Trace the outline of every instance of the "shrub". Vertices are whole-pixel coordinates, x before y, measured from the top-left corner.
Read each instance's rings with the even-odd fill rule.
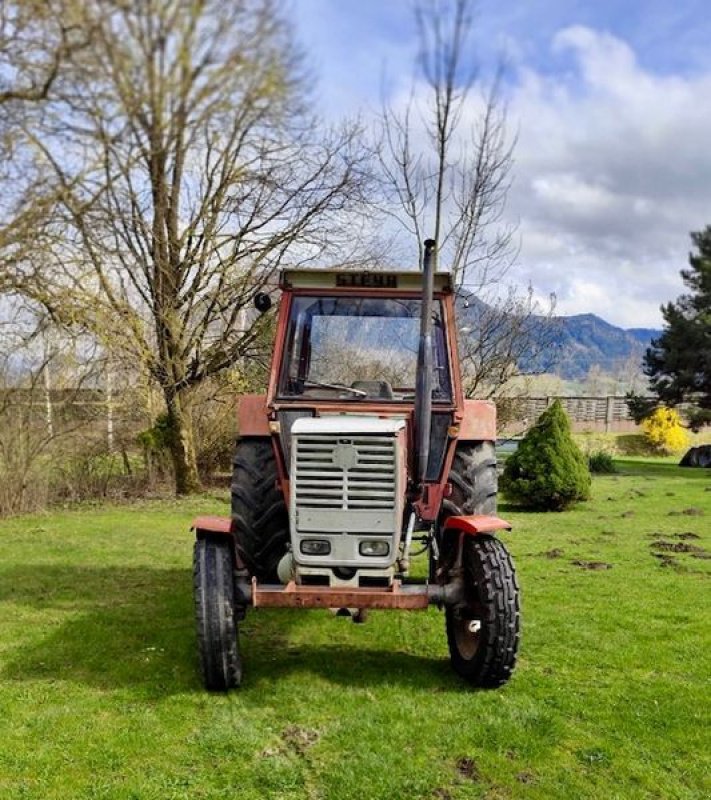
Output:
[[[231,473],[232,461],[235,450],[237,419],[236,407],[237,403],[236,393],[222,387],[219,392],[195,405],[193,416],[197,464],[201,480],[208,481],[218,473]]]
[[[578,502],[589,498],[591,479],[585,457],[572,439],[569,422],[561,403],[556,400],[540,417],[521,442],[516,452],[507,459],[501,481],[501,488],[512,501],[532,510],[562,510]]]
[[[120,455],[107,453],[102,445],[93,448],[89,448],[84,452],[74,452],[57,461],[51,474],[50,485],[52,502],[63,501],[77,502],[108,497],[120,491],[119,486],[125,477],[124,468]]]
[[[591,473],[604,474],[612,474],[617,471],[611,454],[603,451],[599,451],[588,455],[588,466]]]
[[[665,407],[660,407],[655,410],[644,420],[642,425],[646,439],[653,448],[659,452],[670,453],[679,452],[689,444],[689,435],[682,425],[678,412],[673,409]]]

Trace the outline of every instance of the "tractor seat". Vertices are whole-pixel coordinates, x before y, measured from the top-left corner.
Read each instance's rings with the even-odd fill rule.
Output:
[[[373,381],[362,380],[351,383],[351,388],[367,392],[368,396],[386,399],[394,399],[392,386],[387,381]]]

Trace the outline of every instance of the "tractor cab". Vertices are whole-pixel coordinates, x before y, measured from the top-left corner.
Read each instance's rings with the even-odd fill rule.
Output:
[[[414,404],[422,306],[419,273],[349,273],[319,272],[313,271],[285,271],[282,280],[286,303],[281,316],[277,346],[282,356],[274,398],[283,402],[313,402],[353,401],[356,414],[358,404],[382,404],[385,410],[394,404]],[[451,298],[449,274],[440,274],[435,277],[436,293],[431,306],[433,379],[432,398],[434,402],[452,406],[455,395],[452,379],[449,332],[451,325],[451,303],[445,303],[445,297]]]

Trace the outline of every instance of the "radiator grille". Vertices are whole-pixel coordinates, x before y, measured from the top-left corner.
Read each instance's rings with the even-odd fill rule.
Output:
[[[296,437],[295,473],[293,477],[293,488],[297,508],[353,510],[360,509],[393,509],[396,504],[396,457],[394,436],[366,435],[302,434]]]

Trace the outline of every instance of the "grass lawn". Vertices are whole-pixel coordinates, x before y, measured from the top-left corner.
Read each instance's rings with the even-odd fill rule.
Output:
[[[246,673],[243,689],[228,696],[206,694],[199,683],[192,617],[190,517],[195,513],[225,512],[223,497],[76,510],[0,522],[0,798],[50,800],[97,799],[306,798],[369,800],[429,798],[709,798],[711,621],[709,606],[711,535],[711,476],[708,470],[684,470],[668,464],[622,461],[619,475],[594,478],[594,500],[562,514],[524,514],[500,508],[516,527],[506,538],[516,559],[523,595],[523,642],[519,666],[510,685],[499,691],[471,691],[449,669],[442,614],[434,609],[421,613],[372,612],[366,626],[324,612],[250,611],[240,633]]]

